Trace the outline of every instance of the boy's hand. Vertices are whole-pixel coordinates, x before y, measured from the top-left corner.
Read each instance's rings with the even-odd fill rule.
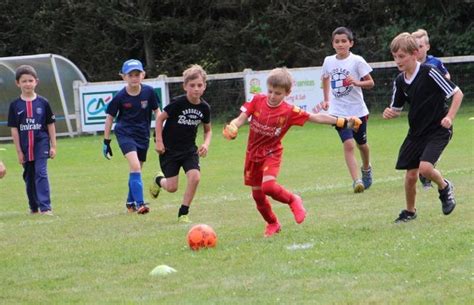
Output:
[[[202,144],[198,150],[198,155],[201,157],[206,157],[208,152],[208,148],[207,145],[203,144]]]
[[[401,111],[395,110],[389,107],[388,107],[384,110],[383,114],[383,118],[386,119],[392,119],[397,117],[400,116]]]
[[[349,128],[357,132],[362,123],[362,122],[358,117],[354,116],[347,118],[347,128]]]
[[[25,162],[25,158],[23,152],[22,153],[21,151],[17,153],[19,164],[24,164]]]
[[[451,128],[452,124],[452,119],[449,117],[447,116],[442,119],[441,124],[443,127],[448,129]]]
[[[165,148],[164,144],[162,140],[157,140],[155,144],[155,151],[159,154],[161,155],[164,154],[166,149]]]
[[[54,159],[56,155],[56,148],[51,147],[50,149],[50,153],[49,154],[51,159]]]
[[[237,136],[238,132],[238,128],[234,123],[230,123],[226,125],[225,125],[223,130],[222,133],[224,137],[228,140],[234,140]]]
[[[348,118],[338,117],[336,121],[336,126],[339,128],[349,128],[357,132],[362,122],[358,117],[354,116]]]
[[[103,154],[105,158],[109,160],[111,159],[113,155],[112,150],[110,145],[111,141],[111,139],[104,139],[103,144]]]
[[[6,174],[6,168],[3,163],[3,162],[0,161],[0,178],[3,178]]]

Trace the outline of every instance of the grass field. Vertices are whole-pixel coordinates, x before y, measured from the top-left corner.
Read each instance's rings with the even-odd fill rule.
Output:
[[[395,225],[393,221],[405,204],[403,183],[404,173],[393,169],[399,148],[407,129],[406,117],[386,122],[375,115],[370,119],[369,130],[374,176],[374,185],[363,194],[353,194],[339,139],[331,127],[308,124],[302,128],[294,127],[284,139],[285,153],[279,182],[303,196],[308,213],[307,221],[297,226],[288,207],[277,203],[273,205],[283,227],[281,233],[269,239],[263,238],[264,223],[254,206],[249,189],[243,185],[242,174],[247,128],[243,128],[237,140],[228,143],[220,135],[221,125],[215,125],[209,156],[201,161],[202,180],[189,217],[196,223],[207,223],[215,229],[219,237],[218,248],[194,252],[186,247],[186,234],[190,226],[177,223],[177,212],[186,182],[180,179],[180,190],[174,194],[162,193],[157,200],[151,200],[151,212],[145,216],[125,214],[124,203],[127,190],[128,169],[114,138],[112,145],[116,156],[109,162],[101,156],[101,136],[88,136],[71,139],[58,139],[58,157],[48,163],[55,216],[29,215],[24,186],[13,145],[1,144],[0,156],[8,166],[8,174],[0,183],[0,269],[1,273],[0,304],[328,304],[473,304],[473,217],[474,119],[474,108],[466,108],[457,117],[454,138],[444,153],[438,168],[455,184],[458,206],[450,216],[443,216],[436,190],[423,191],[419,186],[417,201],[419,218],[411,223]],[[151,149],[143,172],[146,189],[158,166],[157,155]],[[178,272],[162,277],[151,277],[148,272],[161,263],[174,267]]]

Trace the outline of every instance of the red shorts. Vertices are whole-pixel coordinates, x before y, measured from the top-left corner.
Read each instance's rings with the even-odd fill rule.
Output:
[[[244,176],[244,182],[246,186],[261,187],[263,176],[272,176],[277,177],[280,169],[281,161],[281,156],[269,156],[260,162],[256,162],[249,160],[247,157],[245,161]]]

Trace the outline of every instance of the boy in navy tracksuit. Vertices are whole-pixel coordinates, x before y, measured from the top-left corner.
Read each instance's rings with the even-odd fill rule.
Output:
[[[26,184],[26,190],[29,201],[30,213],[35,214],[39,212],[46,215],[52,215],[49,184],[47,170],[47,159],[56,157],[56,142],[55,117],[47,100],[43,97],[36,94],[35,89],[38,84],[38,79],[36,71],[33,67],[26,65],[22,65],[16,69],[16,84],[21,90],[21,95],[10,104],[8,119],[8,126],[11,127],[11,132],[18,156],[19,163],[23,165],[24,170],[23,177]]]

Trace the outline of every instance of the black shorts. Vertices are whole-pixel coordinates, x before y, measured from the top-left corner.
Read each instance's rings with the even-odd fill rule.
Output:
[[[434,165],[438,160],[447,145],[452,137],[453,132],[452,129],[440,128],[426,136],[420,137],[413,137],[407,136],[404,141],[400,149],[396,167],[396,169],[412,169],[419,168],[420,161],[428,162]]]
[[[185,152],[181,152],[166,150],[165,153],[159,156],[161,170],[163,171],[165,177],[173,177],[178,175],[181,166],[185,172],[185,173],[192,169],[200,170],[199,158],[198,154],[196,150]]]

